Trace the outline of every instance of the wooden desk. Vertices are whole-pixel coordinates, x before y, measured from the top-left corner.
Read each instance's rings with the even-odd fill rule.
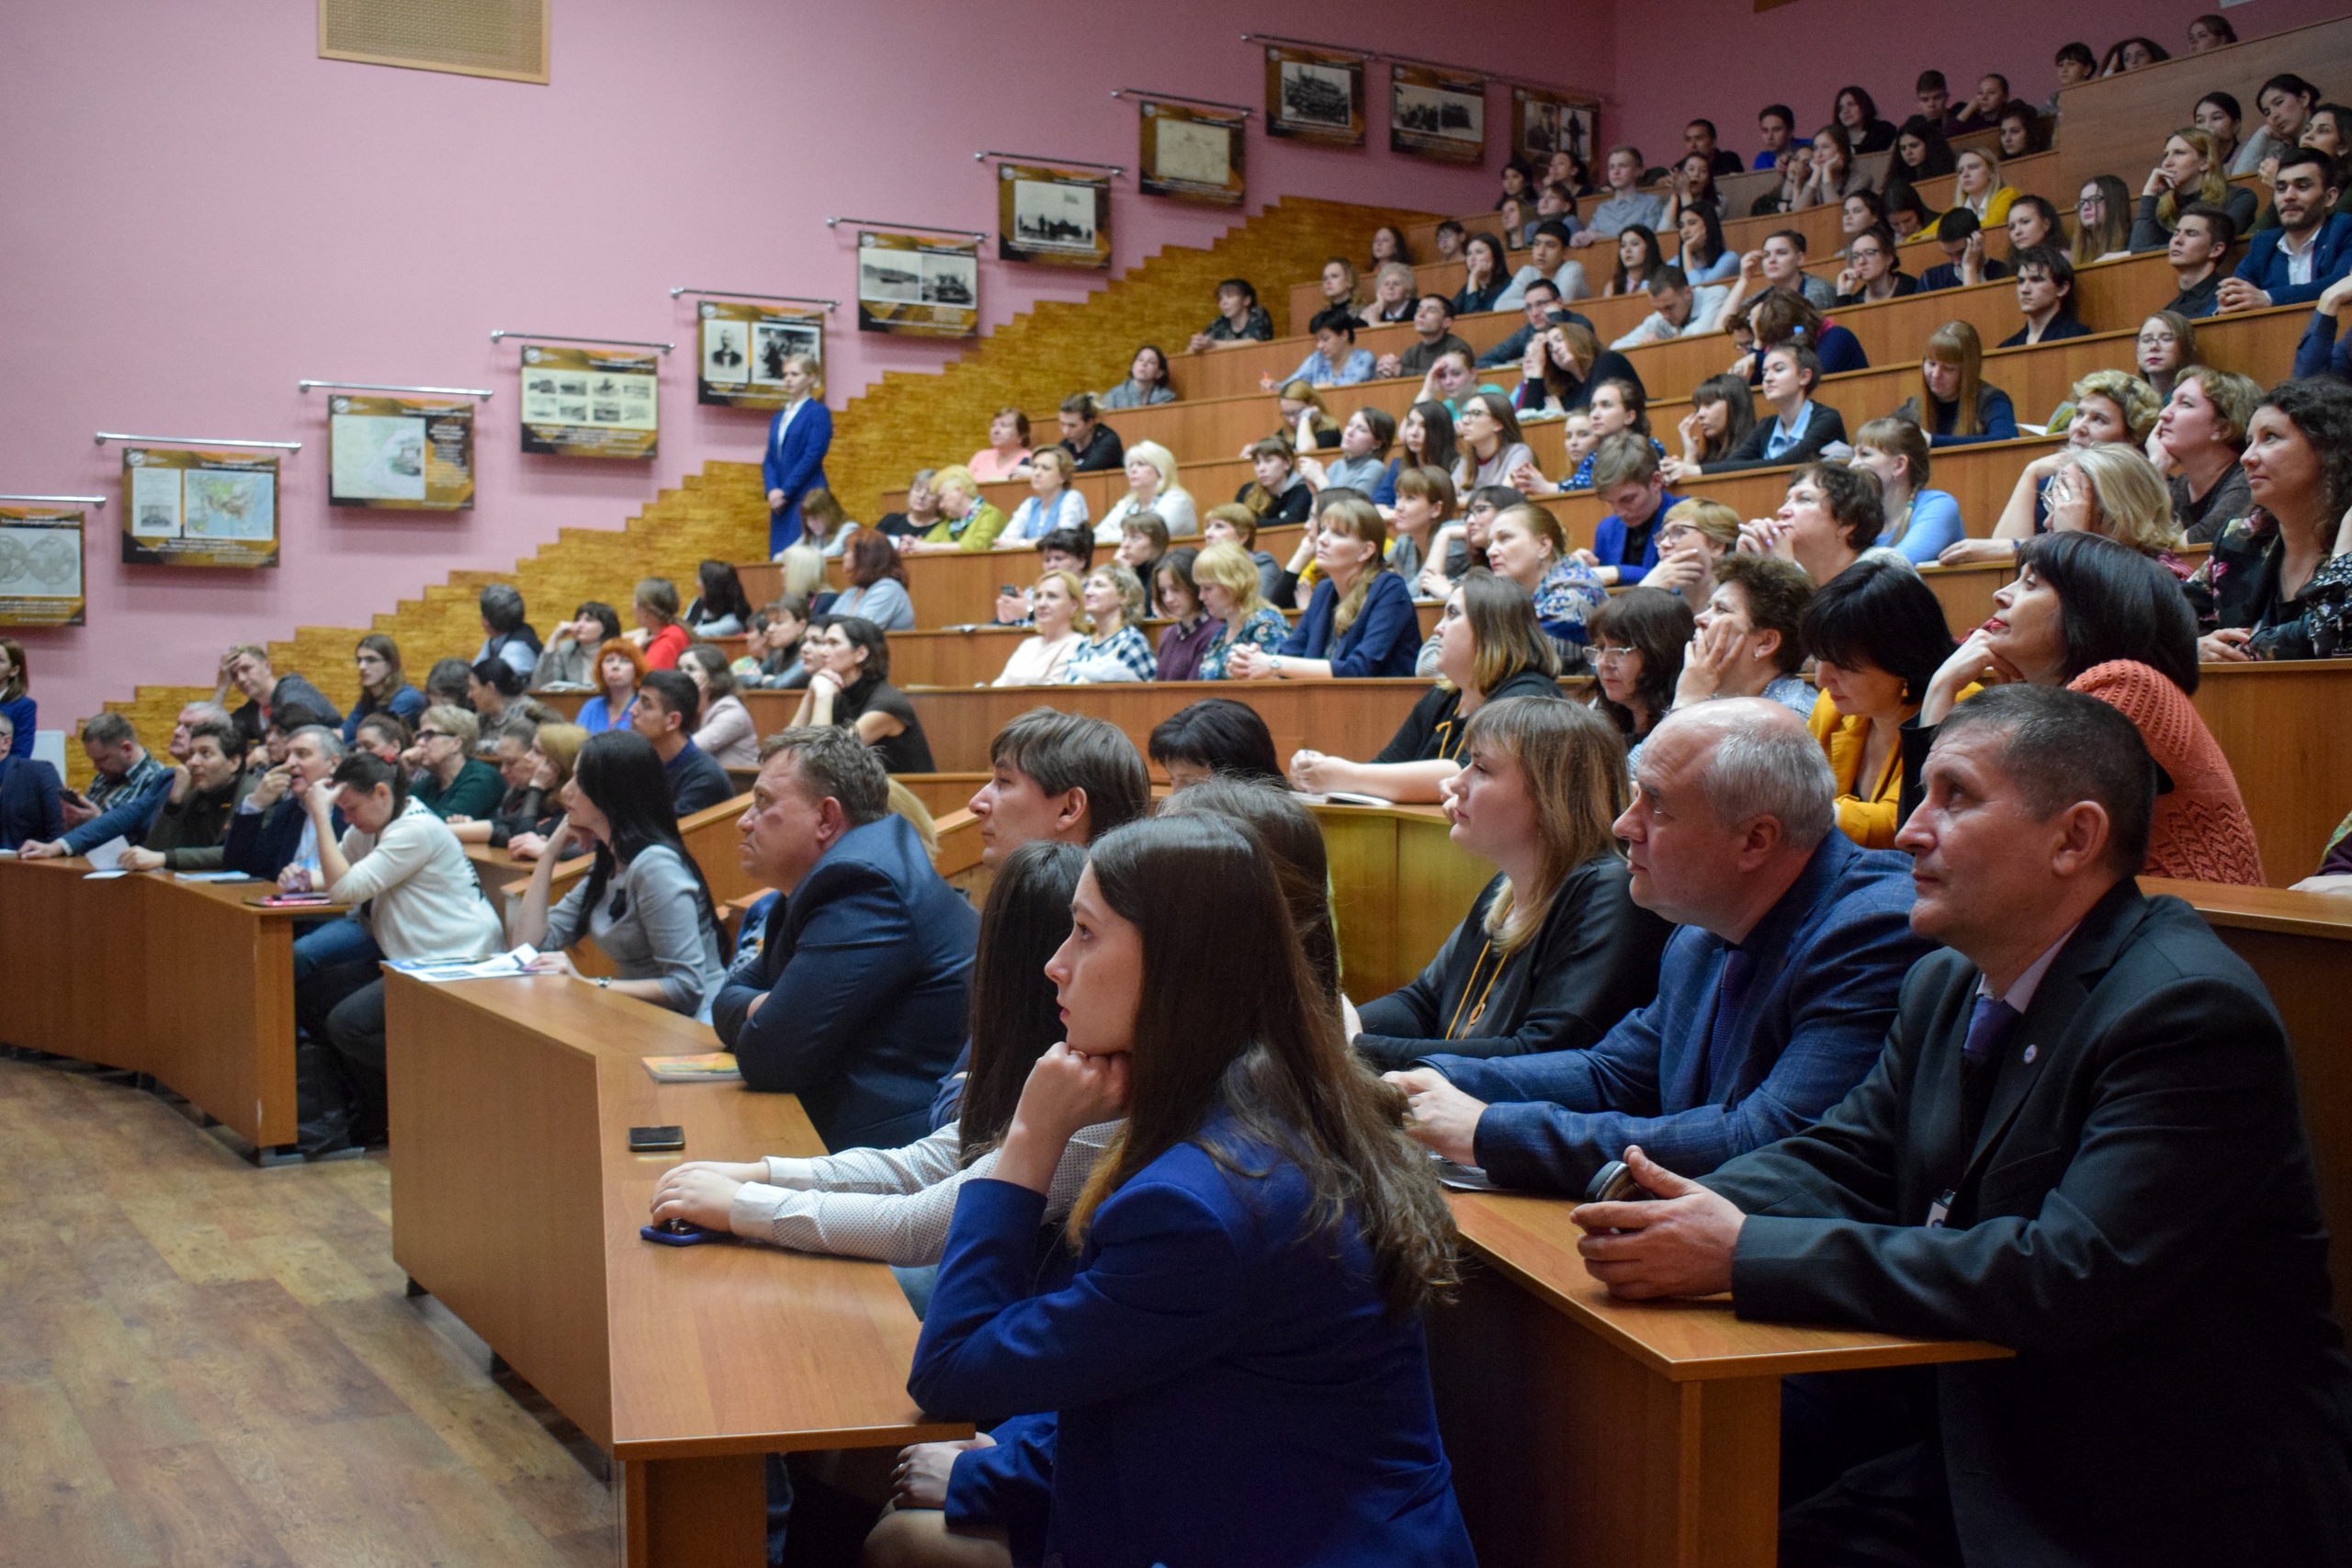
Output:
[[[2352,804],[2352,739],[2341,719],[2352,707],[2352,660],[2200,665],[2201,683],[2192,701],[2228,759],[2259,840],[2266,879],[2281,889],[2314,872],[2328,836]]]
[[[1473,1261],[1459,1303],[1430,1314],[1431,1370],[1439,1416],[1460,1503],[1481,1562],[1626,1568],[1634,1565],[1771,1564],[1777,1551],[1781,1378],[1785,1375],[2003,1358],[2010,1352],[1990,1345],[1738,1321],[1726,1299],[1638,1304],[1613,1301],[1587,1272],[1577,1250],[1570,1201],[1530,1195],[1452,1193],[1452,1207]]]
[[[396,975],[386,985],[395,1259],[615,1459],[624,1562],[634,1568],[754,1568],[763,1561],[764,1453],[901,1444],[968,1436],[969,1426],[926,1419],[905,1392],[919,1324],[883,1266],[726,1242],[676,1249],[639,1238],[657,1176],[682,1158],[823,1152],[797,1100],[720,1085],[655,1085],[638,1058],[713,1049],[709,1030],[671,1012],[559,977],[436,987]],[[684,1154],[630,1156],[629,1127],[681,1124],[688,1139]]]
[[[90,882],[85,859],[32,862],[0,858],[0,973],[15,980],[0,1019],[0,1036],[13,1044],[149,1075],[253,1144],[262,1164],[291,1158],[296,1134],[292,942],[296,921],[342,914],[339,910],[265,910],[243,900],[275,889],[266,883],[189,884],[159,872]]]

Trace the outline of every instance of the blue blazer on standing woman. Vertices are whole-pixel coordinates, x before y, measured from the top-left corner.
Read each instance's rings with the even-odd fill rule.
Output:
[[[1280,1563],[1298,1567],[1386,1562],[1466,1568],[1475,1561],[1440,1440],[1421,1322],[1388,1314],[1351,1215],[1332,1232],[1309,1232],[1311,1196],[1304,1172],[1281,1151],[1246,1140],[1223,1114],[1201,1130],[1234,1161],[1222,1165],[1194,1141],[1177,1145],[1137,1173],[1096,1210],[1074,1278],[1033,1295],[1045,1197],[1014,1183],[983,1178],[963,1186],[908,1386],[924,1410],[940,1415],[1053,1413],[1049,1461],[1013,1468],[1050,1473],[1045,1560],[1092,1564]],[[1021,1422],[1009,1436],[1046,1436],[1042,1426]]]
[[[802,533],[799,506],[808,490],[830,486],[822,467],[832,432],[830,410],[820,397],[811,396],[799,405],[787,429],[785,423],[789,410],[778,410],[771,418],[763,466],[763,490],[784,492],[783,505],[771,511],[770,551],[772,556],[796,542]]]

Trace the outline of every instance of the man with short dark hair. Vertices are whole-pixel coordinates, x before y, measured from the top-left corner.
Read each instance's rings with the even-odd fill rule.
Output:
[[[1517,269],[1510,283],[1496,299],[1493,308],[1497,311],[1522,308],[1529,289],[1537,282],[1551,282],[1564,301],[1589,297],[1590,291],[1582,265],[1567,257],[1573,236],[1566,225],[1555,220],[1538,223],[1531,244],[1529,263]]]
[[[174,774],[141,746],[129,721],[117,713],[102,712],[85,722],[80,740],[96,775],[86,795],[62,795],[62,819],[68,829],[60,840],[24,842],[18,852],[26,859],[74,857],[121,836],[135,845],[141,843],[170,790]]]
[[[2052,246],[2036,246],[2020,253],[2016,260],[2016,290],[2024,325],[1997,346],[2007,348],[2090,335],[2090,330],[2075,314],[2074,301],[2075,278],[2072,265],[2064,254]]]
[[[1670,264],[1652,274],[1647,289],[1657,309],[1630,331],[1608,345],[1618,351],[1716,331],[1723,304],[1729,293],[1728,286],[1712,285],[1691,288],[1681,266]]]
[[[1943,721],[1923,771],[1926,797],[1896,839],[1914,860],[1913,931],[1944,945],[1912,969],[1875,1069],[1809,1129],[1720,1166],[1702,1184],[1629,1150],[1626,1163],[1653,1201],[1579,1207],[1587,1268],[1618,1297],[1644,1299],[1730,1293],[1741,1318],[1998,1343],[2015,1356],[1936,1366],[1930,1404],[1895,1441],[1781,1517],[1780,1563],[2345,1563],[2352,1539],[2352,1368],[2330,1313],[2325,1231],[2288,1038],[2261,982],[2188,904],[2138,889],[2158,773],[2131,720],[2085,694],[2017,682],[1970,698]]]
[[[1950,94],[1947,79],[1939,70],[1928,69],[1919,73],[1914,85],[1919,114],[1941,130],[1949,130],[1951,111]]]
[[[1521,303],[1526,321],[1502,342],[1475,358],[1476,368],[1487,368],[1517,363],[1523,357],[1527,344],[1536,334],[1561,321],[1572,321],[1590,329],[1590,320],[1578,312],[1562,308],[1560,288],[1548,278],[1539,277],[1529,280]],[[1443,350],[1432,356],[1432,364],[1443,357]]]
[[[1378,363],[1377,374],[1384,378],[1401,375],[1422,376],[1440,355],[1453,349],[1469,355],[1474,353],[1469,344],[1453,333],[1453,311],[1451,299],[1441,292],[1424,295],[1418,300],[1413,320],[1417,342],[1401,355],[1382,355]]]
[[[1640,224],[1656,230],[1661,226],[1665,211],[1663,198],[1638,189],[1645,164],[1639,148],[1629,145],[1611,147],[1605,161],[1605,179],[1610,194],[1596,205],[1584,228],[1576,233],[1571,243],[1579,248],[1611,241],[1627,226]],[[1568,293],[1567,298],[1582,298],[1582,291]]]
[[[232,724],[224,718],[200,720],[191,728],[187,756],[174,770],[170,789],[141,846],[125,852],[119,863],[124,869],[141,871],[166,868],[175,872],[208,872],[221,869],[224,858],[223,839],[238,804],[259,780],[243,770],[243,749]]]
[[[991,775],[967,804],[979,824],[983,864],[993,867],[1022,844],[1042,839],[1081,845],[1149,812],[1149,781],[1144,761],[1125,734],[1106,720],[1039,706],[1017,716],[1000,730],[990,743]]]
[[[2056,51],[2053,62],[2057,85],[2041,106],[2041,113],[2055,117],[2059,112],[2061,93],[2064,88],[2089,80],[2096,74],[2098,67],[2097,58],[2086,44],[2075,40],[2063,46]]]
[[[1594,496],[1611,510],[1596,526],[1592,549],[1577,552],[1606,586],[1627,586],[1639,583],[1657,560],[1657,525],[1664,513],[1680,501],[1667,491],[1658,457],[1649,438],[1625,430],[1604,438],[1593,453],[1592,482]]]
[[[1753,160],[1752,168],[1756,171],[1778,168],[1791,149],[1795,121],[1793,109],[1783,104],[1771,104],[1758,113],[1758,125],[1763,145]]]
[[[1935,291],[2010,277],[2012,272],[2007,264],[1987,254],[1981,222],[1973,212],[1962,206],[1944,213],[1938,220],[1934,237],[1946,260],[1923,271],[1919,278],[1918,292]]]
[[[1100,421],[1100,406],[1091,393],[1079,392],[1063,399],[1057,416],[1063,439],[1060,444],[1071,456],[1078,473],[1116,470],[1124,467],[1124,443],[1114,429]]]
[[[2272,184],[2278,228],[2256,232],[2234,274],[2220,286],[2218,312],[2231,313],[2288,304],[2311,303],[2352,268],[2352,216],[2331,211],[2341,190],[2333,160],[2317,149],[2299,146],[2280,156]]]
[[[1804,272],[1808,243],[1801,230],[1786,229],[1770,232],[1758,248],[1742,255],[1740,273],[1731,287],[1720,318],[1727,321],[1770,288],[1801,295],[1817,308],[1826,311],[1834,304],[1835,291],[1830,282]]]
[[[771,905],[758,946],[739,959],[713,1005],[713,1025],[752,1089],[797,1093],[827,1148],[902,1146],[929,1132],[927,1107],[968,1032],[968,989],[978,918],[969,902],[939,876],[912,825],[888,809],[888,780],[877,755],[846,729],[809,727],[787,729],[767,740],[751,804],[740,820],[741,865],[753,878],[784,895]]]
[[[1272,390],[1293,380],[1303,380],[1315,387],[1354,384],[1373,378],[1376,363],[1371,352],[1354,344],[1359,320],[1343,306],[1332,306],[1316,314],[1310,324],[1316,346],[1294,371],[1279,378],[1261,373],[1261,389]]]
[[[1737,153],[1719,147],[1717,129],[1712,119],[1697,118],[1689,122],[1685,130],[1685,157],[1695,154],[1707,158],[1711,171],[1716,177],[1745,173],[1745,166]]]
[[[1634,902],[1679,927],[1666,942],[1656,1000],[1624,1017],[1588,1047],[1488,1059],[1435,1053],[1389,1077],[1408,1094],[1410,1136],[1461,1164],[1481,1167],[1500,1184],[1575,1193],[1630,1144],[1673,1148],[1694,1172],[1797,1133],[1860,1082],[1876,1063],[1907,970],[1930,946],[1909,931],[1910,868],[1900,854],[1861,849],[1836,828],[1837,784],[1821,749],[1794,711],[1776,702],[1730,697],[1678,710],[1662,721],[1640,752],[1636,795],[1614,826],[1628,844]],[[1370,1046],[1376,1065],[1397,1065],[1412,1043],[1380,1040]]]
[[[733,799],[737,792],[724,769],[691,739],[699,717],[700,692],[691,678],[677,671],[654,671],[644,676],[630,717],[630,728],[649,741],[661,758],[671,787],[675,813],[680,818]]]
[[[298,700],[331,716],[328,722],[340,725],[342,712],[300,672],[277,675],[266,649],[255,645],[242,645],[230,649],[220,661],[213,701],[225,705],[232,688],[249,699],[232,715],[242,741],[248,747],[262,741],[270,711],[280,704]]]
[[[2177,293],[2165,308],[2194,321],[2215,314],[2224,276],[2219,264],[2235,239],[2234,221],[2223,209],[2199,202],[2180,212],[2167,244],[2167,260],[2175,271]]]

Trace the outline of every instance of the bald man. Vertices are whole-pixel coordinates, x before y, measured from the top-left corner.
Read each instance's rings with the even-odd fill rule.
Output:
[[[1860,1081],[1877,1062],[1906,970],[1932,945],[1909,929],[1913,890],[1905,855],[1860,849],[1835,829],[1836,785],[1821,748],[1792,711],[1773,701],[1713,700],[1670,715],[1640,752],[1635,797],[1614,828],[1628,845],[1633,900],[1679,926],[1665,950],[1657,1000],[1627,1016],[1591,1048],[1491,1059],[1437,1055],[1388,1077],[1407,1090],[1417,1140],[1507,1186],[1580,1193],[1596,1170],[1636,1143],[1673,1168],[1697,1174],[1804,1129]]]

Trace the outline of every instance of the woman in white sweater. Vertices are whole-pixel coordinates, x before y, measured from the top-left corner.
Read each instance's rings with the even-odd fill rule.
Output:
[[[941,1258],[961,1183],[992,1174],[1000,1144],[1035,1060],[1062,1037],[1056,990],[1044,967],[1070,932],[1069,905],[1086,854],[1075,846],[1038,840],[1017,849],[999,868],[984,908],[970,992],[972,1033],[956,1117],[920,1142],[897,1150],[854,1149],[819,1158],[772,1157],[742,1163],[695,1161],[674,1167],[658,1182],[651,1206],[656,1222],[679,1221],[801,1250],[863,1258],[910,1268],[935,1264]],[[1053,1177],[1045,1217],[1050,1222],[1066,1215],[1119,1122],[1088,1126],[1073,1138]]]
[[[1031,591],[1034,634],[1019,644],[992,684],[999,687],[1058,684],[1066,682],[1069,661],[1084,640],[1073,626],[1080,607],[1080,583],[1074,572],[1055,570],[1040,579]]]
[[[447,824],[409,794],[406,773],[397,764],[355,750],[339,763],[330,780],[334,788],[314,787],[301,796],[318,842],[320,869],[316,874],[290,866],[280,881],[291,890],[319,889],[339,908],[353,909],[384,957],[394,962],[478,959],[502,947],[502,927],[459,841]],[[322,1114],[300,1131],[305,1153],[330,1154],[382,1138],[385,1129],[383,981],[372,956],[364,962],[327,964],[297,983],[297,1017],[321,1049],[306,1060]],[[329,813],[339,807],[348,826],[338,842],[333,832]]]

